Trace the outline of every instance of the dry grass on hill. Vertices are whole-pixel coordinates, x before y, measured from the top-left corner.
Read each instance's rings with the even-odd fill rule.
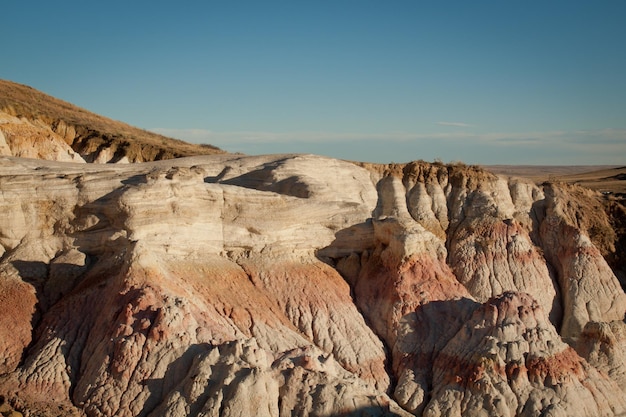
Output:
[[[98,115],[76,106],[43,93],[30,87],[4,80],[0,80],[0,110],[14,116],[26,119],[33,123],[50,127],[54,131],[64,137],[66,141],[74,150],[82,155],[88,155],[96,149],[104,147],[113,147],[144,157],[137,159],[166,159],[185,156],[224,153],[218,148],[211,145],[198,145],[167,137]]]

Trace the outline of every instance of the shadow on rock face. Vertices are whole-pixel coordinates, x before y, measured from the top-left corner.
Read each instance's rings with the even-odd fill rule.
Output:
[[[48,264],[41,261],[30,261],[16,260],[11,263],[18,272],[22,280],[34,287],[38,301],[38,307],[43,314],[47,311],[65,295],[71,292],[90,267],[91,262],[82,254],[76,251],[83,257],[76,263],[59,262],[55,258]]]
[[[211,345],[205,344],[192,344],[180,357],[169,364],[163,378],[148,379],[144,380],[144,384],[148,389],[151,395],[145,400],[144,408],[141,414],[143,416],[147,415],[160,405],[166,396],[178,386],[186,378],[194,379],[195,375],[189,374],[194,372],[192,364],[209,351]],[[196,414],[200,411],[199,408],[207,398],[201,396],[195,400],[199,406],[193,407]]]
[[[390,408],[379,406],[371,406],[357,409],[351,412],[344,413],[338,414],[334,414],[328,417],[398,417],[402,416],[388,409]]]

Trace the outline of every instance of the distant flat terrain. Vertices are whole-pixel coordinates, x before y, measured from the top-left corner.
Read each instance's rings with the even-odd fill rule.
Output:
[[[529,178],[538,183],[546,181],[560,181],[585,187],[606,193],[612,193],[618,195],[626,195],[626,166],[586,165],[588,166],[561,166],[517,165],[491,165],[484,168],[497,174],[512,176],[517,176]]]

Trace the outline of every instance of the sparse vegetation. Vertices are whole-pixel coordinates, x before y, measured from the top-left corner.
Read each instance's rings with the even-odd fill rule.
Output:
[[[45,124],[53,131],[63,137],[73,149],[87,160],[93,160],[93,142],[99,142],[97,147],[119,149],[124,145],[127,159],[132,162],[150,160],[158,155],[160,159],[167,159],[186,156],[223,153],[219,148],[208,144],[198,145],[167,137],[92,113],[86,110],[45,94],[27,86],[0,79],[0,110],[17,117],[27,119],[38,124]]]

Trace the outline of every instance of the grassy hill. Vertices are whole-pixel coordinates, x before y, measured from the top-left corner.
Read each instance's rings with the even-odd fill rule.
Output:
[[[198,145],[167,137],[128,125],[128,124],[101,116],[64,101],[58,99],[27,86],[0,79],[0,111],[26,120],[36,126],[48,128],[63,138],[68,145],[88,162],[94,161],[103,150],[107,149],[112,155],[110,162],[115,162],[125,157],[131,162],[136,162],[165,159],[195,155],[225,153],[218,148],[210,145]]]

